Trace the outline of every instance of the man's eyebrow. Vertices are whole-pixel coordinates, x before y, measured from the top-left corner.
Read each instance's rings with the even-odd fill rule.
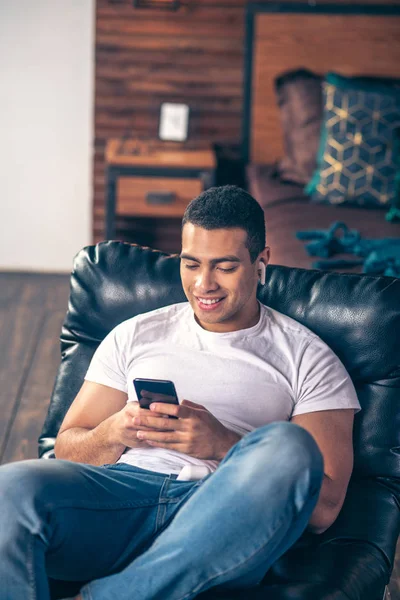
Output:
[[[234,255],[228,255],[226,256],[225,256],[213,259],[212,258],[209,263],[216,264],[223,262],[241,262],[240,258]],[[190,260],[199,263],[202,262],[197,258],[185,253],[181,253],[180,258]]]

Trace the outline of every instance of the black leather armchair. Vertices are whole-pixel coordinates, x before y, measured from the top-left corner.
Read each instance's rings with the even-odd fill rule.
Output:
[[[355,384],[363,409],[355,417],[354,439],[355,465],[344,505],[335,523],[322,536],[306,532],[290,550],[279,559],[267,573],[262,585],[251,590],[223,593],[210,590],[200,595],[206,600],[215,598],[281,600],[382,600],[392,569],[400,522],[400,280],[390,278],[306,270],[269,265],[266,285],[259,288],[259,299],[264,303],[296,319],[315,332],[330,345],[344,363]],[[179,277],[179,259],[150,249],[113,241],[84,248],[76,257],[71,278],[71,296],[61,335],[61,361],[52,395],[48,414],[39,442],[40,457],[52,456],[54,441],[65,413],[79,390],[91,358],[100,341],[118,323],[137,314],[185,300]],[[51,581],[52,598],[71,596],[82,584]]]

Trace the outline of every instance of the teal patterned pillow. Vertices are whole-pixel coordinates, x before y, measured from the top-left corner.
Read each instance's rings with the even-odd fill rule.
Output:
[[[316,171],[304,190],[314,201],[333,204],[347,203],[366,207],[387,206],[398,204],[400,163],[400,84],[393,81],[363,78],[348,78],[332,73],[328,73],[323,84],[324,100],[324,115]]]

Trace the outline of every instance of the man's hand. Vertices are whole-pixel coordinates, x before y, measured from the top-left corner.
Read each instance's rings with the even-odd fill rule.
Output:
[[[184,453],[196,458],[212,460],[222,460],[230,448],[241,439],[240,435],[226,428],[203,406],[190,401],[185,400],[179,405],[160,403],[152,403],[149,411],[145,409],[135,416],[133,420],[133,425],[137,430],[137,438],[151,446],[169,449]],[[170,415],[178,419],[169,419]]]
[[[138,430],[150,430],[154,431],[154,427],[148,427],[145,423],[139,427],[134,421],[137,418],[142,421],[149,413],[149,409],[142,409],[137,401],[127,402],[123,409],[113,415],[111,422],[110,433],[110,437],[113,441],[130,448],[148,446],[145,440],[140,440],[137,435]],[[163,422],[167,420],[163,414],[157,412],[154,415],[162,428]]]

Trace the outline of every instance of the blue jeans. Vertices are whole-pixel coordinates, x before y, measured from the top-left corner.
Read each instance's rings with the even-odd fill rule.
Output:
[[[188,600],[211,587],[241,588],[258,585],[270,567],[303,533],[317,502],[323,478],[323,459],[315,441],[304,429],[293,423],[277,422],[257,429],[243,437],[228,453],[216,471],[199,481],[177,481],[175,475],[167,475],[120,464],[98,467],[61,460],[31,460],[0,466],[0,600],[49,600],[48,577],[64,580],[89,581],[81,590],[83,600]]]

